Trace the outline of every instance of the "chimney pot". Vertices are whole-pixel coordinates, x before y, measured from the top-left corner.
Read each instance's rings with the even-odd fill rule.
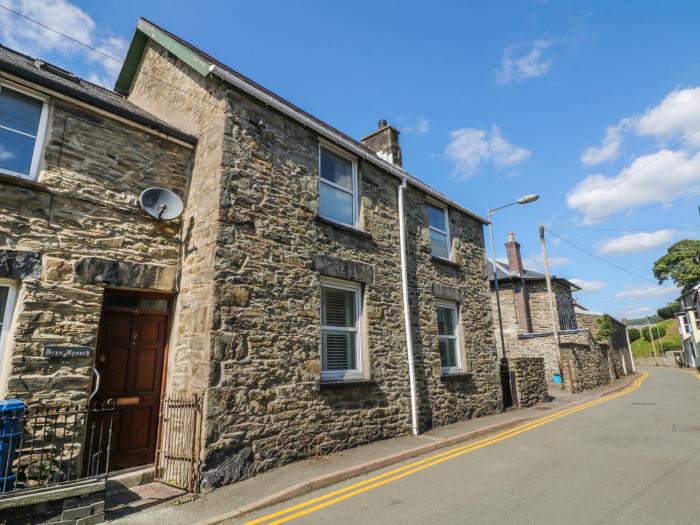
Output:
[[[515,242],[515,236],[514,232],[509,232],[508,235],[508,242]]]
[[[383,119],[380,119],[378,122],[378,127],[379,129],[383,128],[387,126],[387,120]]]

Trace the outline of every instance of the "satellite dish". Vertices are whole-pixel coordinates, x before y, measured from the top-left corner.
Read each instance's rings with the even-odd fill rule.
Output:
[[[155,218],[165,220],[170,220],[178,218],[183,212],[184,208],[182,200],[173,192],[166,189],[154,187],[155,188],[149,188],[143,191],[140,196],[139,201],[144,211]]]

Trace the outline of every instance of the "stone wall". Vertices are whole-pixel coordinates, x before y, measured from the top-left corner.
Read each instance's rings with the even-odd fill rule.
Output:
[[[596,388],[607,385],[612,382],[610,364],[608,356],[609,349],[608,345],[596,343],[588,329],[583,329],[576,332],[562,333],[560,337],[564,386],[573,392],[579,392]]]
[[[614,331],[608,342],[608,346],[610,349],[609,357],[614,374],[618,378],[622,377],[627,374],[632,373],[631,352],[628,343],[626,332],[626,326],[615,319],[611,317]],[[584,311],[577,311],[576,316],[579,328],[588,328],[592,334],[596,334],[599,327],[599,322],[603,315],[596,313]]]
[[[635,362],[636,366],[643,367],[652,367],[656,366],[667,367],[678,367],[678,363],[673,355],[660,355],[656,358],[652,357],[635,357]]]
[[[193,170],[193,194],[199,177],[213,185],[217,211],[210,211],[206,235],[216,235],[211,287],[197,276],[193,258],[192,281],[186,285],[188,261],[184,263],[181,303],[188,292],[201,308],[202,336],[196,340],[197,350],[188,352],[176,341],[174,354],[194,370],[206,370],[206,409],[203,434],[203,470],[206,487],[226,484],[292,461],[410,432],[411,417],[399,250],[398,179],[366,161],[358,160],[361,202],[359,228],[339,227],[319,217],[319,137],[308,129],[232,88],[216,99],[225,106],[224,111],[193,104],[176,104],[148,79],[153,74],[172,83],[216,94],[223,84],[202,79],[152,43],[140,65],[149,75],[139,74],[130,98],[172,124],[192,119],[223,130],[220,146],[215,144],[216,132],[210,136],[211,145],[205,150],[200,142]],[[410,253],[409,280],[421,426],[425,428],[499,411],[501,404],[485,269],[482,223],[451,209],[450,220],[455,258],[453,263],[437,262],[430,256],[424,193],[410,186],[406,196],[408,241]],[[330,384],[320,382],[320,281],[327,277],[354,281],[362,286],[364,381]],[[440,373],[435,300],[444,293],[459,301],[464,373],[445,380]],[[203,167],[208,149],[214,152],[212,166]],[[185,388],[185,376],[172,380],[177,388]]]
[[[547,381],[545,375],[545,370],[544,359],[540,357],[534,358],[517,358],[509,359],[510,370],[515,380],[515,385],[517,404],[518,407],[523,408],[532,406],[549,401]]]
[[[12,247],[0,250],[0,260],[18,259],[31,253],[32,271],[13,274],[12,265],[0,265],[0,276],[14,279],[19,285],[13,333],[7,349],[8,362],[0,364],[7,381],[5,395],[33,402],[43,401],[86,400],[92,381],[92,357],[61,360],[41,357],[44,344],[65,344],[95,347],[105,285],[155,289],[175,293],[179,258],[179,223],[157,221],[146,215],[134,202],[145,188],[155,186],[170,188],[186,200],[188,192],[191,149],[62,101],[51,99],[42,165],[37,183],[6,176],[0,177],[0,245]]]
[[[514,341],[509,349],[509,356],[518,357],[543,357],[544,363],[547,381],[554,382],[554,375],[560,374],[559,365],[559,358],[555,339],[553,334],[551,333],[532,334],[528,335],[522,334]]]

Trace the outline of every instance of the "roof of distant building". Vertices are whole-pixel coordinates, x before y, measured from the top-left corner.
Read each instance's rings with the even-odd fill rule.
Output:
[[[508,264],[497,260],[496,263],[496,274],[499,281],[521,279],[528,281],[539,281],[546,280],[546,275],[541,272],[525,268],[522,276],[514,272],[511,272]],[[574,290],[580,290],[581,288],[572,282],[564,278],[551,275],[551,280],[562,282],[569,285]],[[494,270],[491,260],[487,260],[487,269],[490,281],[493,281]]]

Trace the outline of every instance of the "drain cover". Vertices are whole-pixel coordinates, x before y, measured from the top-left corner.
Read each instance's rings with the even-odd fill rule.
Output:
[[[700,426],[686,425],[678,425],[674,424],[673,427],[673,431],[676,432],[683,432],[700,433]]]
[[[632,402],[631,405],[643,406],[656,405],[658,404],[655,402]]]

